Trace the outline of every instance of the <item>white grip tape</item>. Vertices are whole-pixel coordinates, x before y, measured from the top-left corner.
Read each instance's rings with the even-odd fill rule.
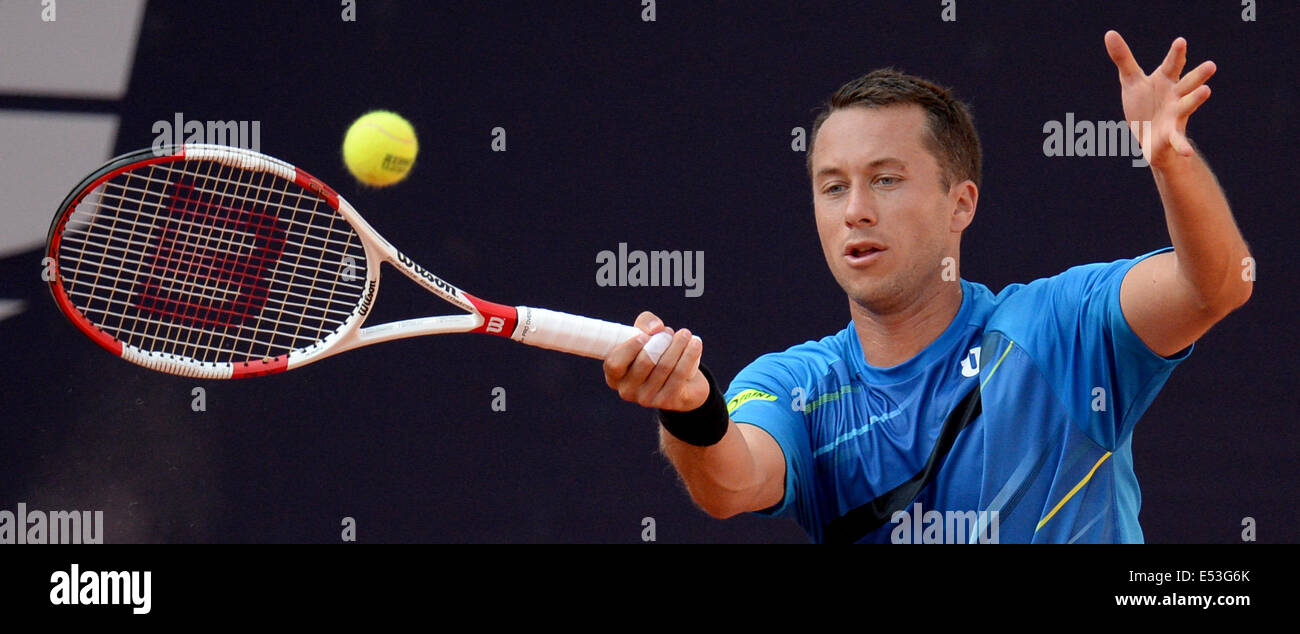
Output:
[[[651,360],[657,363],[662,354],[668,348],[673,338],[665,331],[661,331],[650,338],[650,340],[642,347]]]
[[[519,306],[517,326],[511,338],[522,343],[559,351],[603,360],[613,348],[640,334],[640,330],[631,326],[539,308]],[[643,348],[656,363],[671,341],[671,336],[664,332],[659,332],[652,337]]]

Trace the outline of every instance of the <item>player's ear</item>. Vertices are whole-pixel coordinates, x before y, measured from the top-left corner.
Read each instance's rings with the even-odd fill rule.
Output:
[[[969,179],[953,186],[949,193],[953,201],[953,209],[950,221],[950,230],[955,233],[959,233],[965,230],[972,222],[975,214],[978,200],[978,187]]]

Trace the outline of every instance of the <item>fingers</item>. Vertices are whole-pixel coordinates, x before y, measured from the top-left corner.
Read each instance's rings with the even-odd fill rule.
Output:
[[[636,401],[636,390],[645,380],[651,371],[655,369],[656,364],[648,355],[642,353],[642,348],[650,336],[642,332],[635,339],[638,343],[633,355],[624,366],[624,372],[615,383],[609,386],[617,390],[625,400]],[[672,335],[672,330],[665,327],[664,331]]]
[[[1179,95],[1185,94],[1205,82],[1218,69],[1212,62],[1204,62],[1185,77],[1179,79],[1186,64],[1187,43],[1184,37],[1178,37],[1174,41],[1157,71],[1178,82],[1176,87]],[[1117,32],[1112,30],[1106,33],[1105,41],[1109,55],[1119,71],[1122,80],[1127,80],[1145,75],[1127,44]]]
[[[1187,95],[1203,84],[1216,72],[1217,67],[1213,61],[1206,61],[1198,66],[1178,81],[1175,87],[1175,93],[1181,97]]]
[[[1181,73],[1185,65],[1187,44],[1184,38],[1178,37],[1173,42],[1165,58],[1160,65],[1159,70],[1171,79],[1177,80]]]
[[[688,385],[698,371],[699,364],[702,354],[702,340],[692,337],[686,341],[685,349],[676,364],[676,368],[660,390],[660,394],[672,398],[685,393]]]
[[[635,322],[643,331],[631,339],[615,347],[605,360],[604,369],[607,385],[618,392],[622,399],[650,408],[681,409],[688,388],[697,377],[699,360],[702,354],[702,342],[687,329],[677,331],[664,327],[651,313],[642,313]],[[651,325],[672,338],[657,362],[651,360],[642,348],[651,337]]]
[[[645,334],[630,339],[615,347],[606,358],[603,366],[607,384],[611,388],[618,389],[618,385],[628,373],[632,365],[651,336],[663,328],[662,320],[648,310],[639,314],[634,324]]]
[[[1218,67],[1211,61],[1204,62],[1182,77],[1187,60],[1187,40],[1180,36],[1173,41],[1164,59],[1149,77],[1144,75],[1127,44],[1119,34],[1112,30],[1105,34],[1106,49],[1119,72],[1124,91],[1125,114],[1150,112],[1150,116],[1170,125],[1158,126],[1154,145],[1173,149],[1175,153],[1184,156],[1193,156],[1194,150],[1184,131],[1186,120],[1210,97],[1210,88],[1206,83]],[[1151,160],[1153,143],[1138,132],[1135,121],[1129,121],[1134,133],[1139,136],[1144,158]],[[1164,147],[1162,137],[1167,138],[1169,145]]]
[[[662,322],[656,315],[648,311],[643,311],[637,318],[634,325],[646,333],[652,335],[664,326]]]
[[[654,403],[657,407],[660,400],[661,392],[670,376],[676,374],[680,365],[679,361],[693,339],[692,335],[688,329],[683,329],[675,333],[669,346],[661,356],[658,363],[648,374],[645,380],[637,390],[637,401],[643,404]]]
[[[643,332],[613,348],[604,361],[603,368],[607,384],[610,388],[617,389],[629,370],[631,365],[651,336]]]
[[[656,407],[664,409],[681,408],[686,388],[696,374],[703,344],[687,329],[676,331],[666,327],[658,317],[649,312],[642,312],[634,322],[640,333],[615,347],[606,358],[603,367],[607,385],[618,392],[622,399],[647,407]],[[643,349],[652,336],[660,332],[670,335],[669,345],[655,363]]]
[[[1209,86],[1201,86],[1190,93],[1180,98],[1176,106],[1176,110],[1180,119],[1184,121],[1202,105],[1207,101],[1211,94],[1211,90]]]
[[[1107,32],[1104,38],[1108,53],[1118,70],[1121,80],[1126,81],[1135,78],[1145,76],[1145,74],[1134,58],[1130,49],[1120,34],[1112,30]]]

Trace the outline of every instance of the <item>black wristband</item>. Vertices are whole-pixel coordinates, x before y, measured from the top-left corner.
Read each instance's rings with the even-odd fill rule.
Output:
[[[659,420],[664,429],[679,440],[692,445],[704,447],[716,444],[725,436],[730,421],[725,400],[708,368],[701,363],[699,369],[708,382],[710,390],[705,402],[694,410],[685,412],[659,409]]]

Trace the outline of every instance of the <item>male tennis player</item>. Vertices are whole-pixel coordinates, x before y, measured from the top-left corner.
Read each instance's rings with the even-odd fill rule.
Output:
[[[839,333],[758,358],[738,375],[724,395],[699,363],[703,344],[680,329],[656,366],[640,350],[649,335],[666,327],[646,312],[635,323],[646,333],[616,348],[604,364],[607,383],[627,400],[660,410],[662,447],[700,507],[719,519],[747,511],[795,518],[815,542],[1141,542],[1140,495],[1130,451],[1133,428],[1167,378],[1204,332],[1250,297],[1252,284],[1242,272],[1248,250],[1213,174],[1185,136],[1186,120],[1209,96],[1210,61],[1183,75],[1187,43],[1179,37],[1155,72],[1146,76],[1118,33],[1108,32],[1104,42],[1119,72],[1126,120],[1151,123],[1141,143],[1161,197],[1173,247],[1122,261],[1086,265],[997,292],[947,273],[960,264],[960,238],[977,211],[981,149],[966,106],[932,83],[890,70],[876,71],[841,86],[814,124],[809,164],[817,229],[830,270],[847,295],[852,322]]]

